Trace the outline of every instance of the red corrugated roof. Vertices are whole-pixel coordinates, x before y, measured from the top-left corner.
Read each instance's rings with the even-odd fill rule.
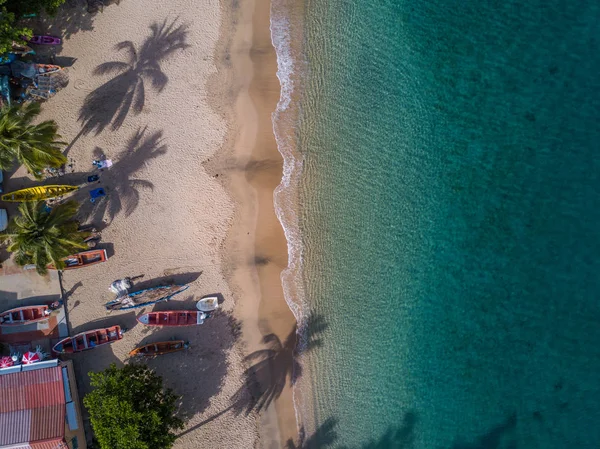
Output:
[[[52,405],[54,406],[36,408],[32,410],[31,421],[31,429],[29,441],[37,441],[52,438],[63,437],[65,430],[65,404]]]
[[[57,449],[55,442],[62,441],[65,429],[65,400],[61,366],[30,371],[0,375],[0,440],[0,447],[6,445],[30,442],[33,449],[33,442],[40,444],[54,444],[54,446],[35,446],[36,449]]]
[[[31,443],[29,447],[32,449],[69,449],[66,443],[61,439],[55,439],[51,440]]]
[[[7,413],[0,413],[0,447],[5,445],[28,442],[31,431],[31,410],[21,410]]]

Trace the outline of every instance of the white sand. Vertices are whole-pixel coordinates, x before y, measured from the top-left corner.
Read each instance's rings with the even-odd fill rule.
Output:
[[[189,340],[192,348],[185,352],[163,356],[149,362],[176,392],[183,396],[182,411],[190,417],[183,435],[176,443],[175,448],[254,448],[258,422],[253,414],[236,416],[230,411],[200,426],[206,420],[228,408],[231,396],[242,384],[243,365],[241,344],[234,341],[229,320],[225,314],[215,316],[204,325],[189,328],[152,330],[136,323],[135,318],[141,311],[106,314],[103,304],[114,296],[107,290],[112,281],[127,276],[145,275],[137,284],[160,280],[182,282],[192,281],[190,289],[169,302],[159,304],[158,309],[192,309],[197,298],[212,293],[221,293],[225,299],[223,309],[230,312],[235,304],[225,279],[219,253],[234,214],[234,205],[222,185],[206,173],[202,164],[220,149],[228,126],[208,105],[207,79],[215,73],[214,49],[218,38],[221,14],[218,0],[125,0],[95,16],[93,30],[75,33],[64,42],[61,55],[77,58],[68,71],[70,84],[44,105],[43,117],[56,119],[64,141],[71,142],[83,129],[78,117],[87,95],[114,78],[116,74],[97,76],[92,72],[99,64],[109,61],[126,61],[126,51],[115,51],[115,44],[130,40],[140,54],[143,43],[151,34],[150,26],[164,22],[185,25],[188,48],[178,50],[160,62],[160,68],[169,80],[159,93],[148,78],[143,79],[145,98],[141,113],[130,110],[120,128],[113,130],[110,125],[97,135],[94,131],[78,137],[67,154],[73,160],[75,174],[62,179],[83,183],[92,168],[91,162],[100,151],[116,164],[101,174],[101,183],[87,186],[75,196],[83,203],[82,214],[88,213],[93,205],[87,200],[90,188],[105,187],[109,196],[93,207],[94,224],[102,229],[102,243],[109,248],[109,262],[64,274],[64,290],[74,290],[68,299],[70,321],[75,332],[116,324],[130,328],[121,342],[72,357],[85,395],[88,388],[87,371],[104,369],[110,362],[123,363],[129,352],[141,342],[156,341],[177,337]],[[114,102],[120,102],[123,95],[107,95],[101,105],[88,112],[93,119],[104,119]],[[132,137],[146,129],[140,144],[134,153],[128,143]],[[143,143],[156,133],[162,133],[158,143],[149,146]],[[12,181],[18,187],[21,172],[17,172]],[[127,83],[137,82],[134,75]],[[153,60],[152,52],[144,55]]]

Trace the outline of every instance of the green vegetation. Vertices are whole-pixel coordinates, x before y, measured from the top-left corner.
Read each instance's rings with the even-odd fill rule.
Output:
[[[11,4],[24,3],[24,4],[29,3],[23,0],[10,0],[8,5],[6,4],[6,0],[0,0],[0,55],[4,55],[10,51],[12,47],[13,41],[22,42],[22,36],[26,36],[30,37],[32,34],[31,30],[27,28],[17,26],[16,21],[19,15],[7,7]]]
[[[61,259],[81,249],[87,248],[83,241],[88,234],[78,231],[78,223],[73,218],[78,209],[78,204],[72,201],[56,205],[49,210],[42,201],[35,202],[21,203],[19,207],[20,216],[14,217],[11,221],[6,231],[0,235],[0,241],[8,241],[8,251],[15,253],[14,260],[19,265],[35,264],[37,272],[42,275],[47,273],[46,266],[50,263],[54,264],[58,269],[64,268],[64,263]]]
[[[119,369],[113,364],[107,369],[98,373],[90,373],[91,384],[95,389],[84,398],[83,402],[89,413],[95,436],[101,449],[170,449],[177,437],[172,431],[183,427],[183,422],[175,415],[178,398],[170,389],[163,389],[162,378],[156,375],[146,365],[131,364]]]
[[[15,14],[17,18],[20,18],[27,15],[35,14],[39,14],[44,11],[51,15],[55,14],[58,9],[66,0],[6,0],[6,7],[8,11]]]
[[[61,137],[57,134],[57,125],[55,121],[48,120],[35,125],[31,123],[40,111],[40,103],[31,103],[22,107],[18,105],[5,108],[0,112],[0,170],[8,170],[16,160],[25,166],[29,172],[39,179],[42,171],[46,167],[59,167],[66,163],[67,159],[61,152],[64,143],[56,140]]]
[[[60,6],[66,1],[64,0],[0,0],[0,55],[5,55],[11,51],[13,42],[22,43],[22,36],[31,37],[33,32],[28,27],[19,26],[18,21],[24,17],[38,15],[45,12],[51,15],[55,14]]]

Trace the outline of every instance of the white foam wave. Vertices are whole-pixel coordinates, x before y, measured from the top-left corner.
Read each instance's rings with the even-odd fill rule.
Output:
[[[297,67],[299,63],[298,51],[295,58],[292,46],[291,9],[285,0],[272,0],[271,5],[271,19],[270,26],[272,43],[276,51],[277,59],[277,76],[281,84],[280,98],[276,108],[272,115],[273,129],[278,148],[283,158],[283,173],[281,181],[274,193],[275,210],[286,236],[288,252],[288,267],[280,273],[285,299],[299,324],[304,319],[304,312],[307,308],[302,277],[303,248],[298,213],[298,189],[303,167],[303,157],[296,149],[296,141],[294,133],[298,105],[293,103],[293,99],[299,96]],[[298,432],[303,426],[302,407],[295,388],[293,388],[293,398]],[[302,347],[303,336],[299,335],[300,347]]]
[[[279,151],[284,159],[282,179],[274,193],[275,210],[284,230],[286,236],[288,248],[288,266],[281,274],[286,300],[298,321],[302,320],[303,298],[302,294],[303,289],[300,270],[302,265],[302,242],[297,211],[297,201],[298,187],[303,165],[303,158],[295,149],[295,139],[293,134],[295,115],[290,107],[294,93],[295,60],[292,54],[290,26],[290,18],[286,13],[285,2],[274,2],[271,7],[271,32],[272,42],[276,50],[278,67],[277,74],[281,87],[280,99],[276,108],[272,115],[273,128]]]

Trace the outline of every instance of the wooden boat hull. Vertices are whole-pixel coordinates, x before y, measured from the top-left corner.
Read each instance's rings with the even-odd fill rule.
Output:
[[[144,314],[137,318],[138,322],[145,325],[152,326],[174,326],[172,327],[186,326],[203,324],[204,320],[209,316],[203,312],[182,310],[183,311],[167,311],[151,312]]]
[[[158,286],[130,293],[123,298],[120,298],[107,302],[105,306],[107,310],[128,310],[148,306],[163,301],[169,300],[174,296],[188,289],[189,285],[170,285],[168,286]]]
[[[68,185],[50,185],[46,186],[40,186],[23,189],[8,193],[1,196],[2,201],[9,202],[26,202],[42,200],[54,198],[60,196],[76,191],[80,187]]]
[[[86,350],[93,349],[99,346],[113,343],[123,338],[121,329],[119,325],[106,328],[97,329],[81,333],[71,337],[68,337],[60,341],[53,347],[52,351],[56,354],[65,354],[81,352]]]
[[[95,249],[74,254],[63,259],[66,264],[64,270],[68,270],[86,267],[92,265],[98,264],[106,261],[108,257],[105,249]],[[47,266],[48,269],[57,269],[52,263]]]
[[[172,340],[174,341],[159,342],[147,344],[134,349],[128,354],[131,356],[152,356],[161,355],[169,353],[177,352],[188,348],[188,344],[182,340]]]
[[[18,326],[48,320],[50,313],[48,305],[40,305],[38,306],[30,306],[11,309],[4,312],[0,313],[0,326],[5,327]]]

